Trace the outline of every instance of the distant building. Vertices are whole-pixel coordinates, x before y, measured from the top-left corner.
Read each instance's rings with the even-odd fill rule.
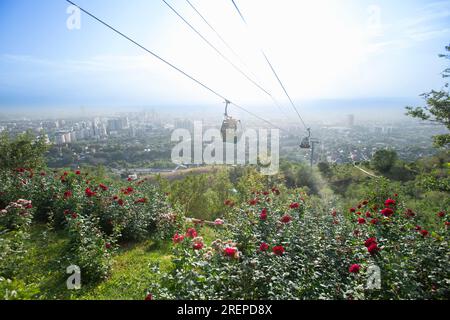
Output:
[[[130,126],[128,117],[121,117],[123,118],[109,119],[107,123],[108,129],[109,132],[116,131],[121,131],[127,129],[129,129]]]
[[[353,127],[355,124],[355,116],[352,114],[348,115],[347,115],[346,119],[345,124],[347,127]]]

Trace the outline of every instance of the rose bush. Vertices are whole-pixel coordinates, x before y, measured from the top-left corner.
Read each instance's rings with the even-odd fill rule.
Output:
[[[0,215],[0,258],[0,275],[8,277],[10,273],[7,269],[16,269],[14,257],[22,257],[27,253],[21,249],[27,235],[26,231],[33,221],[46,223],[50,228],[67,232],[70,240],[66,257],[69,263],[77,265],[82,269],[83,277],[86,281],[95,281],[105,278],[110,271],[112,255],[120,242],[131,241],[138,241],[150,238],[163,239],[170,239],[175,231],[182,224],[184,219],[177,209],[169,205],[164,194],[144,180],[120,182],[103,180],[78,170],[74,172],[42,171],[38,174],[29,169],[20,168],[11,172],[2,171],[0,175],[0,210],[7,203],[11,203]],[[31,199],[33,204],[25,200],[15,201],[24,197]]]
[[[440,214],[441,228],[426,233],[416,227],[417,215],[413,216],[397,197],[376,195],[355,205],[352,211],[348,208],[336,209],[327,212],[314,198],[309,198],[304,194],[284,196],[271,192],[261,192],[252,195],[242,206],[236,205],[225,218],[225,224],[217,231],[218,239],[208,244],[200,237],[203,231],[190,229],[186,232],[180,229],[174,238],[173,268],[170,273],[160,272],[157,266],[153,266],[154,272],[158,272],[162,282],[148,288],[156,299],[418,299],[445,299],[449,295],[448,272],[450,266],[448,255],[448,232],[447,219]],[[368,287],[374,266],[380,269],[381,288]]]
[[[26,253],[25,242],[30,237],[29,230],[33,217],[33,207],[31,201],[27,200],[20,200],[11,203],[4,209],[0,210],[0,275],[4,277],[10,278],[14,276],[16,271],[24,257]]]

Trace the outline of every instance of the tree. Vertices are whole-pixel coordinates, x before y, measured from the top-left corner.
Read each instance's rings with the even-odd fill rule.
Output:
[[[19,135],[12,139],[7,131],[0,134],[0,169],[5,170],[13,170],[19,168],[35,169],[45,166],[45,154],[48,149],[48,146],[45,138],[43,134],[37,138],[29,131]]]
[[[332,173],[330,166],[327,162],[321,162],[318,164],[318,168],[321,174],[326,177],[329,177]]]
[[[426,102],[426,106],[422,107],[407,107],[407,115],[426,121],[446,126],[449,131],[450,129],[450,106],[449,83],[447,82],[444,87],[444,88],[438,91],[433,90],[429,93],[425,93],[421,95]],[[447,148],[450,144],[450,134],[444,134],[442,135],[438,135],[434,137],[434,145],[437,147],[443,147]],[[450,45],[446,47],[447,54],[442,54],[438,56],[442,58],[450,59]],[[446,68],[442,73],[443,78],[447,78],[450,77],[450,68]]]
[[[377,170],[382,173],[386,173],[389,172],[394,165],[398,158],[397,154],[394,150],[382,149],[384,150],[380,150],[376,151],[373,157],[372,162],[373,167]]]

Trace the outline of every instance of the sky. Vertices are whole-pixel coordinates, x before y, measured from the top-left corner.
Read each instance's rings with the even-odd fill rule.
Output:
[[[247,28],[238,17],[230,0],[189,0],[216,29],[234,51],[228,49],[188,4],[186,0],[166,0],[171,5],[219,50],[274,97],[286,112],[290,112],[287,99],[261,54],[261,49],[266,53],[277,71],[287,90],[303,113],[320,101],[415,101],[420,93],[442,87],[443,83],[440,73],[445,67],[446,61],[437,57],[450,42],[450,0],[393,0],[235,0],[248,22]],[[0,0],[0,111],[8,111],[24,109],[37,111],[47,108],[69,109],[150,106],[162,109],[169,106],[187,106],[206,105],[222,108],[224,103],[217,97],[81,12],[78,28],[69,28],[67,23],[77,17],[65,0]],[[212,49],[160,0],[75,0],[76,3],[234,102],[246,106],[253,111],[262,106],[275,107],[270,98],[238,72]]]

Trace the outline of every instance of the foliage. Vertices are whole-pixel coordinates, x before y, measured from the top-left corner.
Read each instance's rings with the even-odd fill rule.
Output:
[[[109,275],[111,268],[111,257],[115,249],[115,237],[106,237],[99,228],[98,218],[91,217],[85,218],[77,214],[73,213],[67,215],[68,229],[70,242],[69,243],[68,258],[70,265],[75,265],[79,267],[82,272],[83,281],[90,282],[95,282],[104,279]]]
[[[407,107],[407,115],[426,121],[446,126],[449,131],[450,129],[450,97],[448,89],[450,83],[446,83],[443,89],[439,90],[440,91],[432,90],[431,92],[422,94],[422,96],[426,102],[425,107]],[[441,135],[434,136],[434,143],[436,147],[448,147],[450,144],[450,134],[445,134]],[[446,68],[442,74],[443,78],[447,78],[450,77],[450,68]],[[450,60],[450,54],[443,54],[439,56]],[[446,46],[446,51],[450,53],[450,46]]]
[[[377,150],[375,153],[371,162],[374,168],[380,172],[383,173],[388,173],[393,167],[398,158],[397,153],[393,150],[388,150],[382,149],[384,150]]]
[[[19,168],[29,168],[34,169],[43,167],[45,163],[44,155],[48,148],[45,137],[43,134],[36,139],[34,135],[30,132],[20,134],[14,138],[11,138],[7,132],[2,132],[0,135],[0,167],[4,170],[11,170]]]
[[[19,268],[24,256],[26,253],[25,242],[29,237],[29,230],[32,220],[32,215],[33,215],[31,202],[27,200],[19,200],[16,202],[12,202],[4,209],[0,211],[0,276],[10,278],[14,276],[17,269]]]
[[[417,227],[415,217],[411,211],[406,210],[400,201],[386,198],[386,184],[375,190],[369,199],[360,202],[355,210],[324,212],[322,207],[316,205],[315,200],[292,194],[287,202],[272,192],[261,192],[253,201],[237,206],[226,218],[218,239],[208,244],[194,229],[182,230],[174,235],[173,270],[169,273],[159,272],[162,282],[151,286],[150,290],[157,299],[419,299],[444,299],[449,295],[448,277],[449,263],[447,255],[448,249],[448,214],[441,217],[439,228],[432,232]],[[381,269],[382,285],[381,290],[366,289],[370,274],[369,268],[374,265]],[[158,273],[156,265],[153,270]]]

